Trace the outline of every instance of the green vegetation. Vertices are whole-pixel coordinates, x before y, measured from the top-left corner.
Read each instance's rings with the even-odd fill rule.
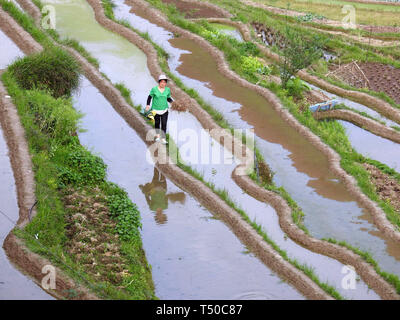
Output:
[[[26,132],[35,172],[37,205],[37,214],[32,221],[23,229],[16,230],[16,234],[25,239],[29,248],[38,253],[45,256],[68,273],[76,280],[83,283],[103,298],[146,299],[154,298],[153,288],[150,269],[141,250],[141,242],[138,230],[140,226],[139,214],[136,207],[130,200],[123,190],[105,180],[106,172],[106,167],[101,158],[94,155],[80,145],[76,132],[80,129],[79,120],[81,115],[74,110],[69,98],[54,98],[46,92],[38,89],[30,90],[25,90],[19,87],[16,80],[10,71],[3,74],[2,79],[18,110],[21,120]],[[67,221],[69,214],[63,198],[66,192],[71,189],[77,192],[87,192],[88,197],[92,199],[102,193],[108,204],[111,218],[115,220],[116,230],[108,230],[112,234],[120,234],[121,258],[128,266],[130,272],[128,277],[132,284],[121,291],[117,285],[111,283],[104,277],[100,282],[94,279],[92,273],[88,273],[76,255],[70,254],[66,249],[69,243],[66,232],[68,225]],[[101,190],[92,191],[95,185]],[[136,248],[139,252],[134,252],[131,248]]]
[[[212,44],[223,52],[232,70],[245,79],[268,89],[275,93],[280,98],[281,102],[297,119],[302,124],[309,128],[312,132],[320,137],[322,141],[335,150],[341,157],[341,166],[346,172],[355,177],[361,190],[373,201],[377,202],[386,214],[389,221],[398,228],[400,228],[400,217],[392,206],[386,202],[379,199],[369,178],[368,172],[360,165],[368,160],[355,151],[351,146],[344,129],[337,121],[318,121],[314,119],[311,112],[307,109],[303,112],[288,94],[288,92],[275,83],[260,79],[256,74],[250,75],[244,71],[239,59],[243,55],[250,55],[262,58],[262,56],[258,49],[253,47],[254,44],[246,42],[239,42],[233,38],[225,36],[205,38]],[[147,0],[152,4],[167,14],[170,21],[179,26],[201,36],[204,36],[205,23],[195,23],[185,19],[170,6],[166,6],[159,0]]]
[[[290,28],[305,37],[311,38],[315,36],[319,37],[321,42],[325,45],[324,50],[328,51],[338,56],[334,63],[345,64],[354,60],[362,62],[373,62],[391,65],[400,69],[400,47],[376,47],[348,40],[344,40],[339,37],[333,37],[329,34],[319,32],[315,30],[303,27],[294,17],[281,16],[273,14],[268,11],[247,6],[239,2],[226,0],[212,0],[212,1],[228,10],[236,16],[232,20],[240,20],[241,16],[246,15],[246,22],[258,22],[270,27],[277,32],[284,35],[286,29],[289,23]],[[367,89],[361,89],[353,87],[330,77],[325,77],[324,69],[315,69],[315,63],[309,69],[310,73],[342,88],[367,93],[383,100],[387,102],[396,108],[400,108],[400,105],[395,103],[389,96],[382,92],[377,92]],[[270,49],[274,52],[282,55],[281,49],[273,45]],[[324,25],[314,25],[319,28]],[[322,63],[318,60],[316,64]],[[340,32],[347,31],[343,29]],[[368,33],[363,36],[369,36]],[[326,67],[325,71],[329,70]]]
[[[80,67],[74,58],[70,54],[59,48],[52,48],[20,59],[9,68],[19,85],[25,89],[33,89],[35,88],[50,91],[54,97],[69,96],[73,91],[77,89],[79,85]]]
[[[126,192],[114,184],[106,181],[106,166],[101,158],[91,153],[80,144],[76,133],[81,130],[80,123],[81,115],[73,107],[69,96],[76,87],[79,74],[77,62],[66,52],[54,46],[51,40],[34,25],[33,20],[16,10],[12,3],[2,1],[1,5],[17,19],[45,49],[42,53],[17,60],[2,76],[2,80],[17,107],[21,121],[25,129],[34,168],[36,186],[37,214],[24,229],[14,229],[15,234],[24,239],[27,246],[33,251],[49,259],[75,280],[75,283],[86,286],[100,297],[108,299],[155,299],[151,271],[143,251],[139,230],[141,227],[139,211],[129,198]],[[72,212],[65,202],[67,197],[72,195],[85,194],[85,199],[97,205],[103,205],[107,213],[105,217],[111,221],[108,227],[88,225],[86,232],[93,232],[101,237],[108,237],[110,245],[119,248],[119,262],[96,268],[97,275],[85,262],[85,255],[80,258],[68,249],[72,239],[68,234]],[[109,268],[126,268],[118,277]],[[92,250],[98,260],[104,258],[103,253]],[[61,75],[69,74],[66,78],[56,76],[52,70],[60,70]],[[49,74],[43,74],[48,67],[52,68]],[[64,83],[64,91],[62,95],[61,83]],[[43,75],[45,82],[36,72]],[[80,45],[72,40],[75,46]],[[75,203],[74,208],[80,203]]]
[[[297,74],[297,72],[309,66],[323,55],[322,49],[324,45],[320,37],[318,36],[308,37],[286,26],[284,40],[285,44],[282,50],[282,61],[280,64],[281,70],[280,75],[282,82],[282,87],[286,90],[288,81]]]
[[[304,98],[303,93],[305,91],[310,91],[311,89],[308,85],[307,83],[296,77],[288,80],[286,86],[287,92],[288,90],[288,95],[294,97],[298,99],[302,99]]]

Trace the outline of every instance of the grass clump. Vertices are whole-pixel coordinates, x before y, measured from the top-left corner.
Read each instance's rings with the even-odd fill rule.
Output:
[[[70,54],[59,48],[55,47],[46,49],[42,52],[18,59],[9,69],[15,78],[20,87],[27,90],[36,89],[48,90],[55,98],[65,96],[69,96],[72,92],[78,88],[80,75],[80,66]]]

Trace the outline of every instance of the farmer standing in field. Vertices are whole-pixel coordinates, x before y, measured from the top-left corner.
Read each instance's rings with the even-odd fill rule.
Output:
[[[166,86],[168,81],[166,75],[160,75],[158,81],[159,84],[151,89],[149,96],[148,96],[145,110],[146,112],[150,110],[150,108],[156,113],[154,117],[155,124],[155,128],[157,132],[155,141],[160,141],[160,127],[161,125],[162,134],[161,143],[167,144],[166,137],[167,124],[168,116],[168,102],[172,103],[171,93],[170,88]],[[151,99],[152,101],[153,99],[151,107],[150,106]]]

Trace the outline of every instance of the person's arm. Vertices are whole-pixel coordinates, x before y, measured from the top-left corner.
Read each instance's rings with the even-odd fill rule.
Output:
[[[154,94],[153,89],[155,88],[152,88],[149,95],[147,99],[146,106],[145,110],[148,111],[150,108],[150,104],[151,100],[154,96]]]
[[[150,105],[152,98],[152,97],[150,94],[147,99],[146,108],[146,112],[149,108],[150,110]]]
[[[170,89],[168,87],[168,91],[167,100],[170,104],[171,103],[173,102],[173,98],[172,100]]]

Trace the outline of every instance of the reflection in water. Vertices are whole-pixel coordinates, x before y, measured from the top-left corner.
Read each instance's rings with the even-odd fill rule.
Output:
[[[184,192],[179,192],[167,194],[167,184],[165,176],[154,166],[154,172],[152,181],[144,185],[138,185],[144,194],[148,205],[151,210],[156,213],[155,218],[157,224],[165,224],[167,221],[167,216],[162,212],[168,208],[168,201],[175,202],[185,203],[185,196]]]

